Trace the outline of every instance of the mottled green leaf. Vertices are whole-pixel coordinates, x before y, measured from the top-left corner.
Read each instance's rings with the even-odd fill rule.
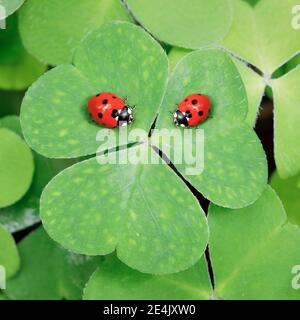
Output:
[[[66,299],[80,299],[84,285],[100,262],[100,258],[93,258],[72,253],[65,250],[60,247],[47,236],[42,227],[33,232],[20,242],[18,246],[21,262],[21,266],[20,270],[16,276],[7,282],[7,289],[5,292],[10,299],[19,300],[36,300],[43,299],[47,300]]]
[[[293,274],[294,266],[300,265],[300,229],[288,222],[284,209],[280,200],[272,189],[268,187],[258,201],[249,207],[237,210],[231,210],[211,205],[209,211],[209,224],[211,232],[210,243],[210,250],[215,281],[215,291],[217,296],[224,299],[300,299],[300,292],[291,286],[296,275]]]
[[[140,28],[132,24],[123,22],[109,23],[89,34],[81,44],[76,52],[74,62],[75,66],[69,65],[62,65],[50,71],[38,80],[28,91],[23,102],[21,112],[21,122],[25,138],[32,148],[45,156],[58,158],[65,157],[76,157],[95,153],[100,144],[96,139],[96,133],[103,128],[92,122],[87,111],[87,102],[90,97],[102,91],[111,91],[123,98],[127,96],[129,105],[136,105],[135,111],[138,116],[130,128],[149,130],[161,101],[168,72],[166,56],[161,47],[145,32]],[[110,131],[118,133],[118,129]]]
[[[14,240],[10,233],[3,227],[0,224],[0,266],[4,267],[5,269],[6,277],[9,278],[13,276],[18,270],[20,266],[20,261],[18,251]]]
[[[99,27],[104,23],[114,20],[130,20],[129,16],[118,0],[70,0],[66,1],[56,0],[27,0],[25,4],[19,12],[20,24],[20,30],[23,42],[27,50],[42,62],[48,63],[54,65],[71,62],[73,53],[80,42],[90,31]]]
[[[33,157],[31,151],[22,139],[14,132],[5,128],[0,128],[0,208],[8,206],[18,201],[26,192],[31,184],[34,168]]]
[[[212,102],[211,117],[197,128],[204,129],[204,165],[203,174],[187,175],[185,163],[175,163],[178,170],[207,198],[218,205],[234,208],[246,206],[255,201],[261,194],[266,185],[267,179],[267,169],[265,155],[260,142],[252,129],[245,123],[247,112],[247,97],[242,81],[237,69],[229,56],[224,52],[214,49],[191,52],[178,63],[171,77],[158,119],[157,128],[163,128],[174,129],[171,112],[175,109],[177,104],[188,95],[194,93],[200,93],[208,95]],[[185,152],[184,148],[178,150],[161,140],[157,143],[155,135],[153,143],[160,146],[174,164],[175,155]],[[192,143],[193,154],[200,150],[200,145],[195,144],[195,138]],[[195,137],[196,129],[190,129]],[[182,133],[186,130],[181,128]]]
[[[138,21],[157,38],[162,41],[175,46],[194,49],[218,43],[227,35],[232,22],[232,7],[231,0],[220,1],[218,0],[163,0],[124,0],[128,7]]]
[[[53,179],[44,190],[41,200],[41,218],[45,228],[51,237],[60,243],[66,248],[76,252],[92,255],[103,255],[113,252],[116,248],[118,257],[129,266],[142,272],[160,274],[171,273],[187,269],[198,261],[203,253],[207,242],[208,232],[205,216],[197,201],[184,184],[166,164],[144,164],[152,149],[144,145],[109,154],[113,156],[124,157],[128,151],[128,160],[137,155],[141,158],[136,164],[108,164],[100,165],[95,158],[82,162],[64,171]],[[160,158],[154,153],[154,160],[159,163]],[[105,155],[98,158],[105,159]]]
[[[300,226],[300,194],[299,175],[288,179],[281,179],[278,173],[276,171],[272,176],[271,181],[271,185],[275,190],[278,194],[285,208],[288,218],[291,222]]]
[[[213,295],[206,264],[203,258],[195,265],[191,268],[185,271],[169,275],[158,276],[140,273],[128,267],[112,256],[109,260],[102,263],[89,280],[84,291],[84,299],[87,300],[174,300],[207,300]]]
[[[246,121],[250,126],[254,126],[258,113],[258,109],[264,93],[266,85],[264,79],[251,69],[244,63],[233,57],[233,60],[237,67],[244,84],[246,91],[248,99],[248,113]],[[170,52],[168,56],[169,57],[170,69],[173,70],[178,62],[186,55],[192,51],[180,48],[173,48]]]
[[[231,29],[228,35],[222,43],[225,47],[257,67],[264,73],[267,78],[271,76],[273,72],[295,55],[300,52],[300,32],[292,27],[292,8],[300,2],[297,0],[277,0],[259,1],[254,8],[242,1],[238,0],[234,0],[234,21]]]
[[[282,178],[287,178],[297,174],[300,170],[300,151],[299,147],[300,135],[300,129],[299,125],[300,115],[300,95],[299,91],[300,77],[300,66],[279,79],[274,80],[273,87],[273,92],[275,104],[275,112],[274,110],[275,117],[274,121],[275,131],[275,158],[278,172]]]

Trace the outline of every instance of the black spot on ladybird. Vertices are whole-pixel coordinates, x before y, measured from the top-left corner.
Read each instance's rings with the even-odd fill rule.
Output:
[[[100,113],[98,113],[98,117],[100,120],[103,116],[103,115],[100,111]]]
[[[102,102],[102,103],[106,105],[108,102],[108,100],[107,99],[103,99]]]
[[[204,112],[203,114],[203,111],[199,111],[198,114],[200,117],[203,116]]]
[[[192,99],[192,104],[195,105],[198,103],[198,100],[194,99],[193,101]]]
[[[115,118],[118,116],[118,111],[115,109],[113,109],[112,112],[112,117]]]
[[[114,96],[111,98],[115,99],[118,97]]]

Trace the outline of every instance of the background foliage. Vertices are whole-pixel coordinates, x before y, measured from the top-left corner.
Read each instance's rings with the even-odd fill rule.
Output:
[[[227,0],[221,2],[217,0],[86,0],[3,0],[0,4],[6,8],[6,29],[0,31],[0,265],[5,266],[8,275],[7,290],[0,292],[0,299],[280,299],[300,299],[300,291],[292,288],[293,266],[300,264],[300,178],[299,123],[300,86],[300,31],[292,27],[292,7],[298,4],[296,0]],[[162,145],[153,129],[173,129],[170,114],[184,97],[196,92],[209,95],[212,101],[212,115],[201,127],[205,130],[204,169],[201,175],[187,175],[187,165],[177,163],[175,149],[166,144]],[[89,120],[86,110],[87,101],[93,95],[103,91],[111,91],[128,98],[129,104],[136,105],[136,120],[129,129],[140,128],[150,133],[143,141],[135,141],[99,144],[95,137],[100,128]],[[97,152],[104,158],[127,152],[139,155],[141,161],[136,165],[100,165],[94,160]],[[158,165],[143,165],[150,150],[154,150]],[[195,153],[200,150],[194,142],[191,147]],[[195,130],[190,130],[191,136],[195,137]]]

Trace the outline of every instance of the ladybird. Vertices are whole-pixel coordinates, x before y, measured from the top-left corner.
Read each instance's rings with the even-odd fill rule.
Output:
[[[131,107],[122,99],[116,95],[112,93],[107,92],[103,92],[96,95],[89,99],[88,104],[88,111],[92,119],[97,123],[101,125],[105,126],[109,128],[115,128],[119,126],[125,126],[129,124],[133,121],[133,112]]]
[[[173,119],[174,123],[178,126],[185,127],[194,127],[205,121],[209,116],[211,106],[211,102],[208,96],[200,94],[193,94],[188,96],[178,105],[178,109],[173,113]]]

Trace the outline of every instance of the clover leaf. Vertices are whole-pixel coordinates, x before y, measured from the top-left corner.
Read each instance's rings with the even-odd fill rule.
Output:
[[[185,56],[177,65],[172,73],[160,111],[156,127],[172,129],[174,125],[170,119],[170,111],[174,110],[175,106],[191,92],[198,92],[208,95],[212,102],[211,118],[198,128],[204,129],[205,139],[204,150],[204,169],[202,174],[194,175],[185,174],[186,164],[175,164],[177,169],[182,173],[187,180],[207,198],[216,204],[226,207],[236,208],[246,206],[254,202],[261,194],[267,183],[267,171],[265,155],[260,142],[252,129],[245,123],[247,114],[247,96],[241,78],[237,69],[228,54],[216,49],[208,49],[193,52]],[[162,147],[162,151],[174,162],[175,157],[174,148],[165,143]],[[199,145],[194,144],[193,149],[195,154]]]
[[[25,4],[19,12],[20,30],[22,40],[26,49],[38,59],[43,62],[54,65],[71,62],[74,49],[78,46],[80,42],[91,30],[96,29],[104,23],[115,20],[131,20],[127,13],[118,0],[70,0],[66,1],[56,0],[27,0]]]
[[[222,44],[227,49],[256,67],[261,71],[265,84],[272,87],[275,98],[275,158],[279,173],[281,177],[286,178],[296,175],[300,171],[298,145],[300,134],[298,127],[290,124],[299,120],[299,112],[297,106],[300,100],[298,91],[293,89],[299,82],[299,70],[293,72],[282,79],[280,78],[274,80],[279,68],[288,62],[300,52],[300,35],[299,31],[295,30],[292,25],[292,8],[298,4],[297,0],[289,0],[285,1],[274,0],[270,1],[259,1],[254,8],[244,2],[238,1],[234,1],[235,11],[233,25],[228,35],[224,40]],[[286,102],[285,97],[292,95],[292,103],[287,103],[290,105],[288,113],[282,106],[282,102]],[[251,109],[249,121],[255,114],[255,104]],[[258,98],[261,94],[261,83],[257,83],[259,87],[257,92]],[[286,125],[288,120],[292,121]],[[276,15],[271,13],[276,11]]]
[[[0,4],[1,5],[5,8],[5,13],[4,18],[8,17],[10,15],[20,8],[24,2],[26,0],[2,0]]]
[[[300,139],[300,130],[298,130],[298,125],[300,117],[300,111],[299,107],[300,101],[300,96],[298,88],[300,81],[300,67],[297,67],[282,77],[274,80],[273,90],[275,107],[274,115],[275,127],[275,150],[277,169],[282,178],[286,178],[297,174],[300,170],[300,151],[298,147]]]
[[[300,259],[299,247],[300,243],[300,229],[296,226],[289,223],[281,202],[273,190],[269,186],[260,199],[254,204],[246,208],[235,210],[230,210],[211,205],[209,212],[209,223],[211,232],[210,249],[215,281],[215,295],[225,299],[299,299],[299,292],[293,289],[293,270],[295,265],[299,265]]]
[[[254,8],[244,2],[238,0],[234,0],[234,19],[232,27],[229,33],[222,43],[225,47],[261,70],[265,76],[270,76],[281,66],[294,56],[300,51],[300,33],[293,29],[291,22],[293,17],[292,12],[292,8],[299,3],[297,0],[290,0],[282,1],[278,0],[264,1],[259,1]],[[271,14],[275,11],[278,14]]]
[[[34,169],[33,157],[31,151],[22,139],[14,132],[5,128],[0,128],[0,208],[6,207],[16,202],[21,199],[28,189],[31,183]]]
[[[269,186],[255,203],[245,208],[236,210],[219,207],[215,205],[210,206],[208,219],[211,231],[209,250],[212,263],[212,271],[214,279],[214,289],[209,283],[209,279],[204,259],[188,270],[172,275],[156,276],[145,275],[129,269],[113,258],[99,265],[99,267],[89,280],[84,291],[84,299],[174,299],[299,299],[299,292],[292,287],[297,279],[294,267],[299,265],[300,257],[299,249],[300,239],[300,228],[288,223],[285,212],[279,198]]]
[[[63,249],[50,239],[41,226],[29,235],[19,243],[18,247],[21,263],[21,268],[16,276],[7,281],[7,288],[5,293],[9,299],[20,300],[37,300],[41,299],[45,300],[62,299],[81,299],[83,286],[99,263],[100,257],[95,258],[74,254]]]
[[[26,88],[42,74],[46,71],[46,66],[40,63],[25,50],[22,44],[18,31],[17,20],[17,16],[14,14],[7,19],[7,25],[5,30],[0,30],[0,88],[6,90],[21,90]]]
[[[246,90],[248,101],[248,113],[246,121],[249,125],[253,126],[257,118],[258,108],[264,94],[265,88],[265,80],[255,72],[251,69],[243,62],[239,60],[234,58],[233,61],[238,69]],[[179,61],[186,55],[193,51],[176,47],[171,49],[168,56],[170,63],[170,69],[173,70]]]
[[[0,209],[0,223],[4,226],[11,232],[19,231],[36,223],[39,221],[39,200],[42,190],[52,177],[62,169],[69,165],[69,161],[56,161],[45,158],[37,153],[33,152],[34,164],[34,173],[31,185],[22,198],[18,201],[10,206],[6,206]],[[16,116],[7,116],[0,119],[0,128],[5,128],[11,130],[22,138],[22,135],[19,118]],[[15,184],[20,183],[15,180],[11,182]]]
[[[282,179],[276,171],[271,178],[271,185],[278,194],[283,203],[287,213],[289,221],[300,226],[300,189],[299,176],[295,176],[288,179]]]
[[[49,235],[69,250],[90,255],[105,255],[117,250],[117,254],[120,259],[131,267],[146,273],[162,274],[176,272],[186,269],[197,262],[203,253],[207,243],[208,231],[205,215],[196,200],[184,184],[166,164],[159,164],[160,158],[156,154],[156,164],[144,164],[142,160],[136,164],[115,165],[111,164],[101,165],[93,158],[70,167],[54,178],[46,187],[41,198],[41,217],[44,226]],[[123,157],[128,151],[128,158],[140,153],[141,159],[145,159],[149,154],[150,148],[147,144],[129,148],[118,152],[118,156]]]
[[[0,224],[0,266],[3,266],[5,269],[7,278],[11,278],[18,270],[20,266],[20,261],[18,251],[15,243],[13,238],[9,232],[2,226]]]
[[[103,262],[91,277],[84,290],[84,294],[83,299],[88,300],[125,300],[127,299],[138,300],[207,300],[210,298],[212,290],[205,261],[203,258],[193,267],[185,271],[179,273],[168,275],[158,276],[143,274],[129,268],[114,257],[111,257]]]
[[[178,0],[166,0],[162,1],[158,0],[124,0],[129,10],[139,22],[157,38],[166,43],[180,47],[195,49],[209,45],[218,43],[224,39],[228,32],[232,22],[232,7],[231,0],[220,1],[216,0],[204,1],[206,0],[190,0],[186,1]]]
[[[135,128],[149,130],[154,119],[164,91],[168,71],[166,55],[160,46],[145,32],[140,28],[132,24],[124,22],[110,23],[88,35],[77,49],[74,58],[74,65],[61,65],[42,76],[27,92],[22,105],[21,114],[22,127],[26,141],[36,151],[48,157],[62,158],[77,157],[96,153],[100,143],[95,139],[100,127],[90,121],[86,108],[87,102],[90,97],[102,91],[109,91],[114,92],[121,97],[127,97],[130,105],[136,105],[137,117],[130,129]]]

